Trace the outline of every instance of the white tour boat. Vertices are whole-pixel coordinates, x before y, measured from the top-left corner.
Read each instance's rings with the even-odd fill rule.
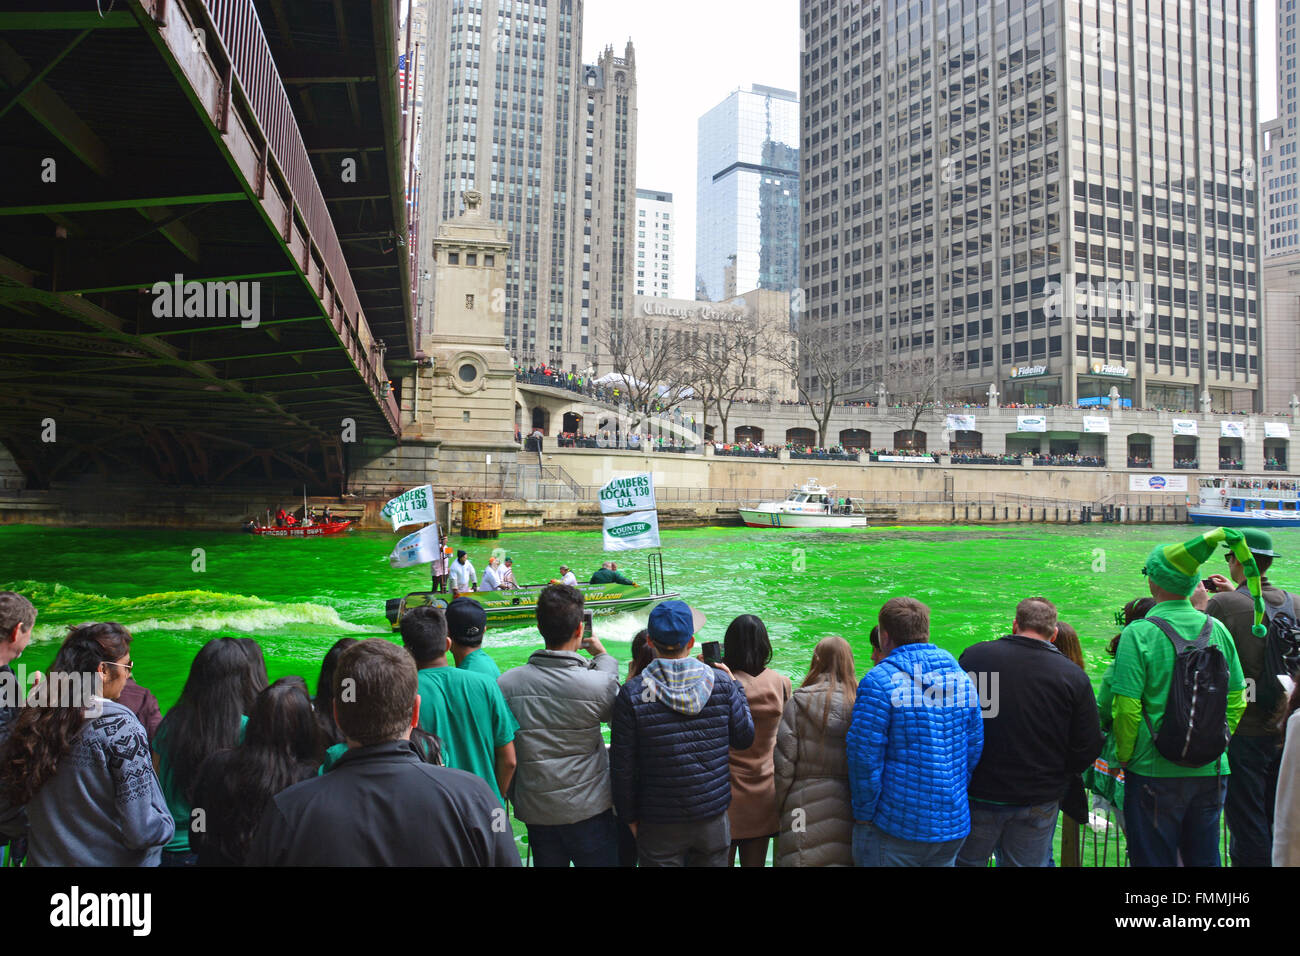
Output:
[[[784,501],[763,502],[755,507],[738,509],[745,526],[766,528],[831,529],[840,528],[863,529],[868,527],[861,499],[839,499],[832,495],[835,486],[823,487],[813,478],[791,492]]]
[[[1300,493],[1297,480],[1293,478],[1218,476],[1199,479],[1198,503],[1187,507],[1189,520],[1195,524],[1236,527],[1300,527]]]

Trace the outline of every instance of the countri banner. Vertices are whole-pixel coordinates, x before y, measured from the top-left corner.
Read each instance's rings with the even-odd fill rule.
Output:
[[[380,513],[392,519],[394,532],[409,524],[436,521],[433,492],[431,485],[427,484],[410,490],[388,501]]]
[[[1220,426],[1220,436],[1226,438],[1244,438],[1244,424],[1239,421],[1221,421]]]
[[[627,515],[606,516],[603,520],[604,551],[619,551],[661,547],[656,511],[643,511]]]
[[[1289,426],[1287,423],[1264,423],[1264,438],[1278,438],[1289,439],[1290,435]]]
[[[1198,435],[1198,426],[1196,420],[1187,420],[1173,419],[1171,422],[1172,434],[1176,436],[1194,436]]]
[[[435,561],[438,557],[441,545],[436,524],[429,524],[418,531],[399,540],[389,558],[391,567],[397,569],[410,567]]]
[[[1047,423],[1045,416],[1037,415],[1017,415],[1017,432],[1045,432]]]
[[[948,414],[946,417],[946,428],[951,430],[968,431],[972,431],[976,430],[976,420],[974,415],[964,414]]]
[[[598,498],[602,514],[621,511],[653,509],[656,507],[652,476],[649,472],[613,479],[601,487]]]
[[[1110,418],[1103,416],[1085,416],[1083,419],[1083,431],[1086,433],[1093,433],[1108,434],[1110,431]]]

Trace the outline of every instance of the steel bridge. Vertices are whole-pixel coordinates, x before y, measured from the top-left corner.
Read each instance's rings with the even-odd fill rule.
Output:
[[[400,437],[398,390],[384,366],[408,367],[415,354],[406,200],[407,152],[398,72],[398,0],[0,0],[0,258],[0,437],[33,488],[102,477],[193,485],[286,480],[335,493],[345,480],[349,442]]]

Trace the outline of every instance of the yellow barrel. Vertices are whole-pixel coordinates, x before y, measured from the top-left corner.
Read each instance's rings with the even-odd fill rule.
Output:
[[[479,538],[499,538],[502,526],[502,502],[493,502],[462,501],[462,535]]]

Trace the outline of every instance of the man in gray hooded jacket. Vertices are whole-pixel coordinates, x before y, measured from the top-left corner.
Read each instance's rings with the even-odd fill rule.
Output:
[[[640,866],[729,866],[730,832],[727,811],[731,801],[729,749],[743,750],[752,746],[755,730],[744,690],[723,664],[711,666],[688,656],[704,617],[682,601],[664,601],[651,612],[646,629],[657,658],[624,686],[615,702],[610,752],[616,813],[634,831]]]
[[[608,757],[601,733],[601,724],[610,720],[618,689],[618,663],[593,636],[584,634],[582,592],[570,585],[551,585],[539,594],[536,616],[546,647],[533,653],[525,665],[505,672],[497,683],[519,725],[514,741],[518,763],[509,793],[516,817],[526,824],[535,867],[618,866],[618,832],[613,815]],[[583,649],[594,658],[589,662],[578,654]]]

